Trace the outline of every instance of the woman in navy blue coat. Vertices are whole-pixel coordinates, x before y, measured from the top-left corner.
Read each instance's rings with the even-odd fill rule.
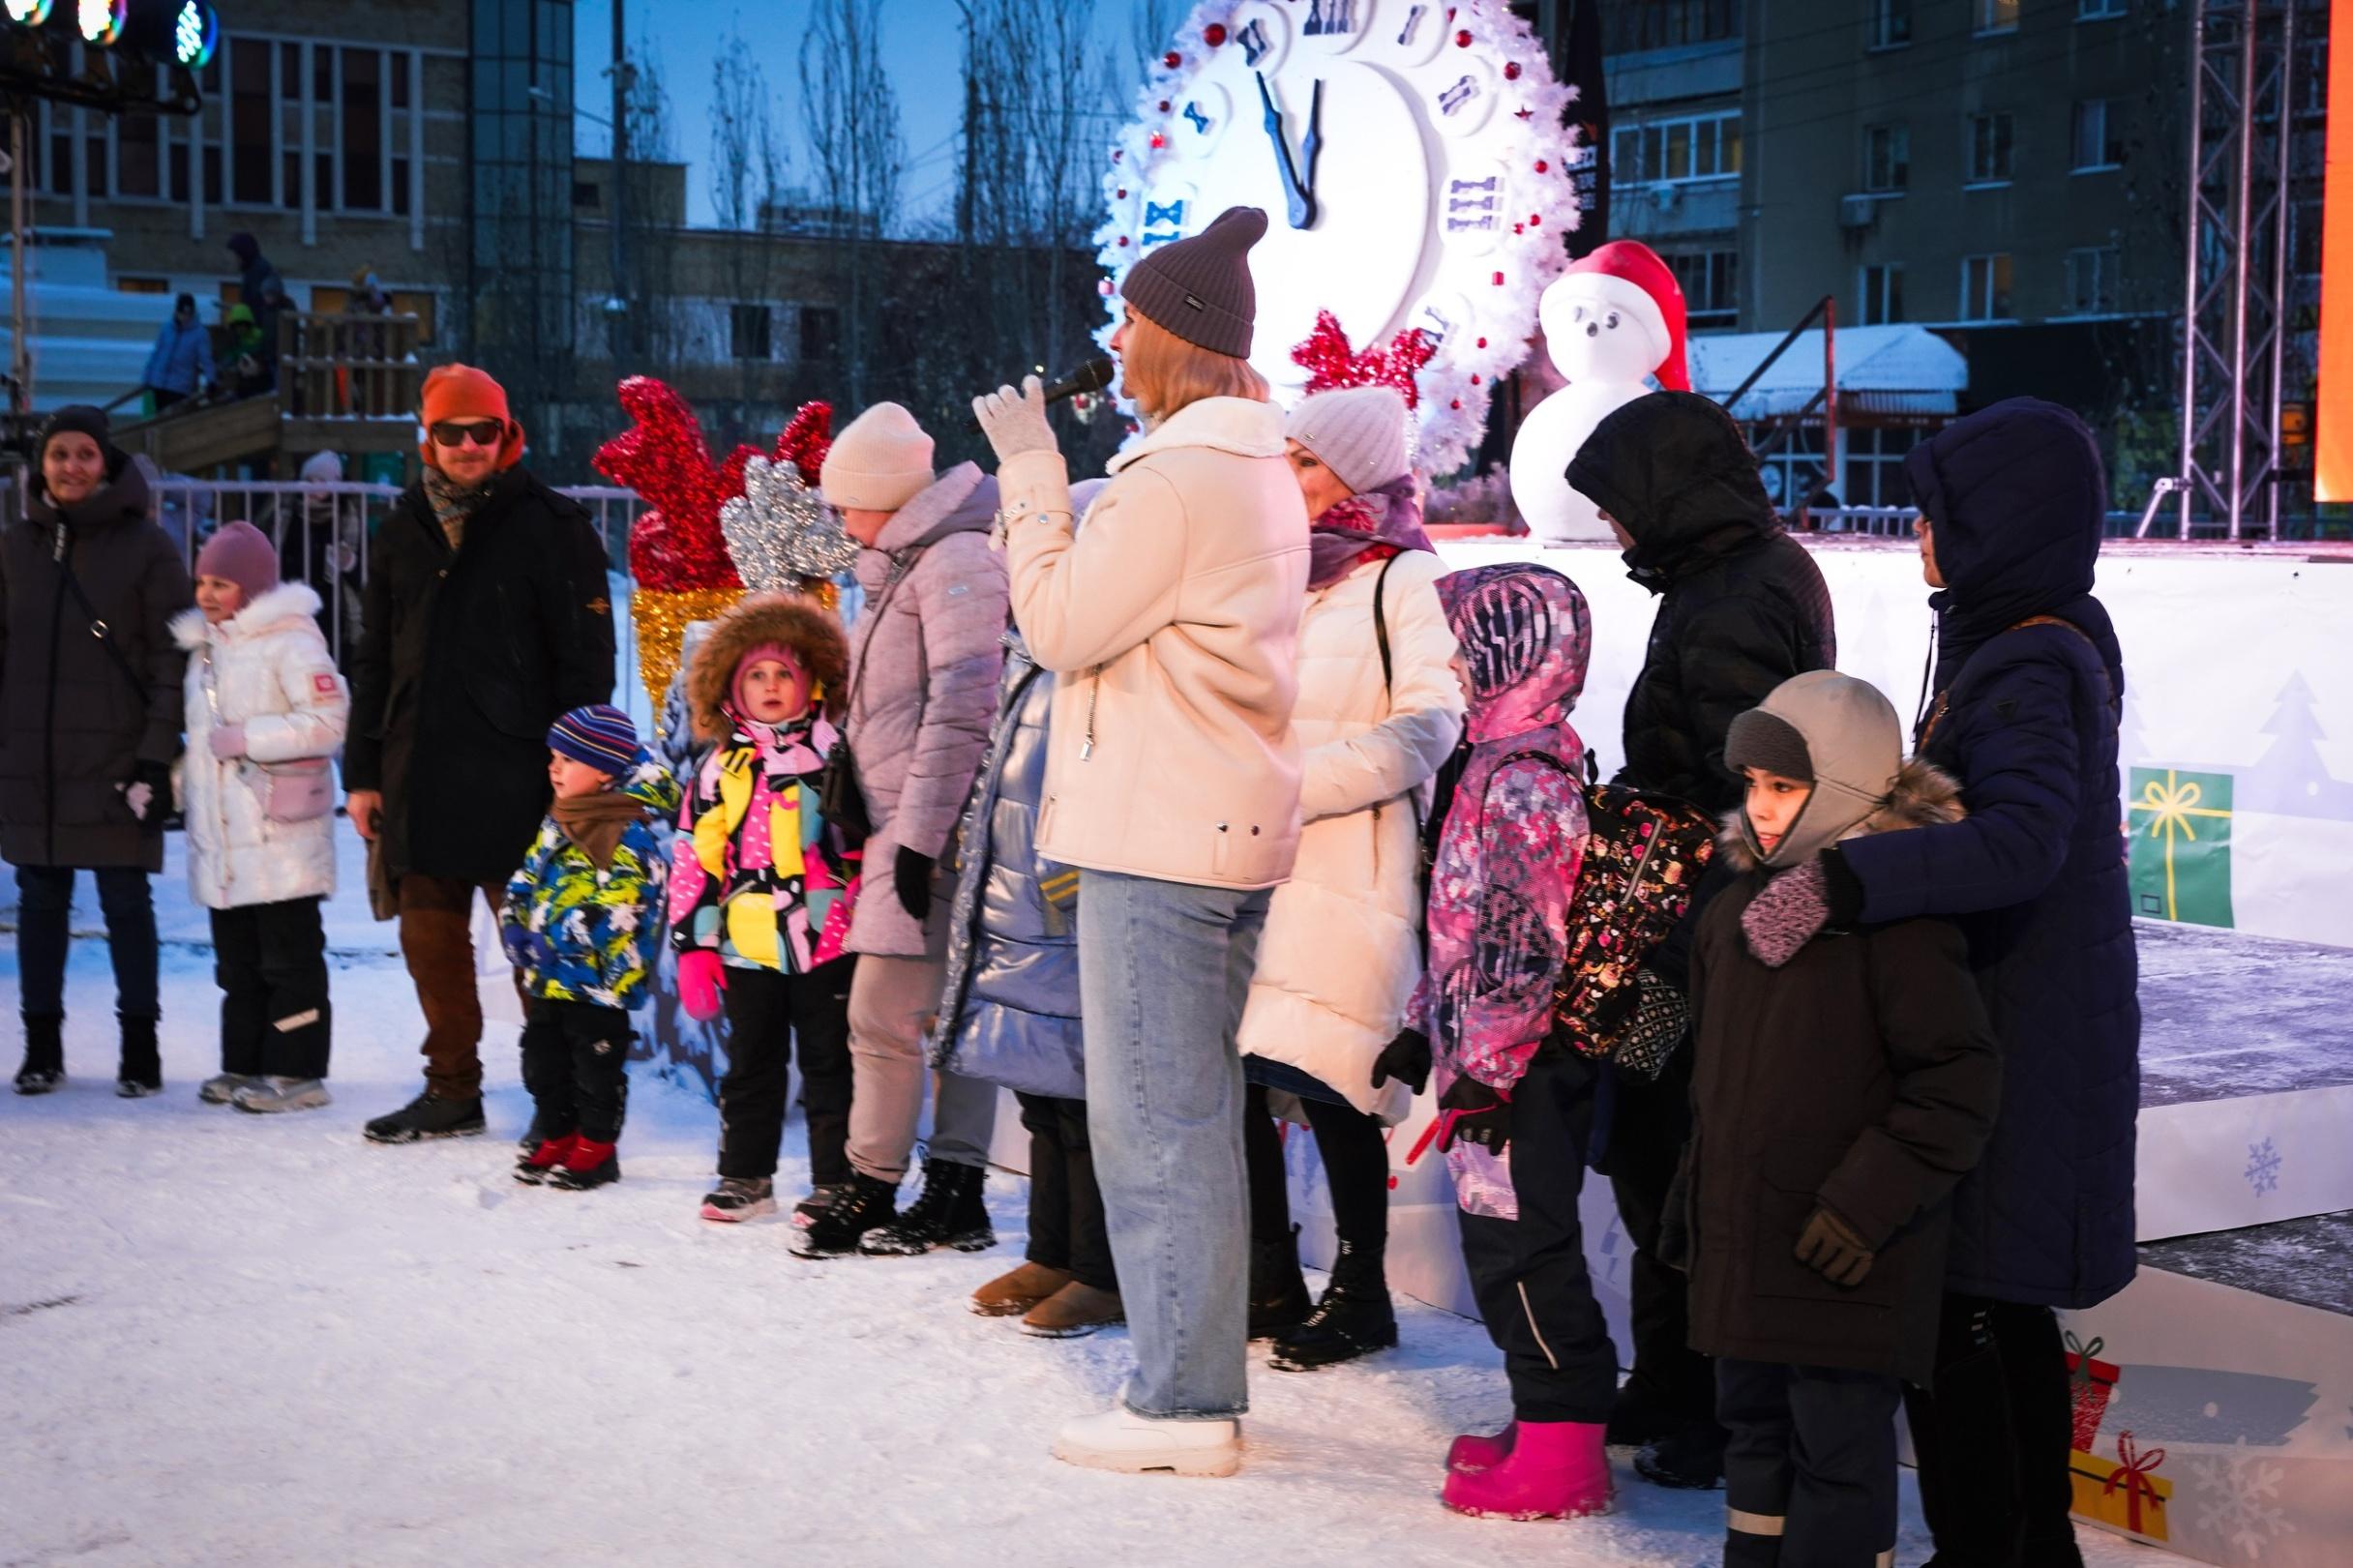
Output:
[[[1955,423],[1912,452],[1906,462],[1938,624],[1932,704],[1917,739],[1920,754],[1961,780],[1966,820],[1850,841],[1831,857],[1837,912],[1878,924],[1930,913],[1953,916],[1964,932],[2004,1056],[2001,1114],[1980,1167],[1956,1191],[1937,1380],[1908,1401],[1925,1511],[1944,1562],[2054,1568],[2079,1565],[2070,1520],[2070,1399],[2055,1308],[2087,1309],[2120,1290],[2134,1275],[2134,1122],[2138,1102],[2136,963],[2119,805],[2118,730],[2124,693],[2123,657],[2106,610],[2091,593],[2107,495],[2094,436],[2071,411],[2036,399],[2015,398]]]

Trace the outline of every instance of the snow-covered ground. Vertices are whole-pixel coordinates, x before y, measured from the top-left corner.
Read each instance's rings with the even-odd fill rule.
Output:
[[[492,1137],[400,1148],[365,1144],[359,1122],[404,1101],[417,1085],[417,1013],[398,958],[351,886],[329,920],[337,951],[334,1108],[272,1119],[198,1105],[194,1088],[216,1065],[210,959],[176,874],[157,880],[165,947],[165,1097],[127,1103],[112,1096],[111,986],[101,942],[76,942],[69,980],[68,1087],[47,1099],[0,1099],[0,1564],[1698,1564],[1717,1560],[1721,1496],[1669,1494],[1639,1483],[1619,1455],[1619,1511],[1573,1524],[1459,1520],[1436,1502],[1448,1435],[1499,1426],[1507,1412],[1497,1358],[1476,1324],[1421,1307],[1405,1312],[1402,1350],[1355,1367],[1298,1376],[1254,1367],[1245,1470],[1227,1482],[1109,1476],[1060,1465],[1045,1450],[1055,1424],[1113,1398],[1127,1355],[1123,1333],[1055,1344],[968,1314],[963,1297],[1018,1257],[1024,1184],[991,1182],[1001,1246],[983,1255],[811,1263],[789,1257],[778,1221],[729,1230],[695,1217],[711,1167],[716,1111],[698,1096],[641,1076],[622,1145],[624,1182],[585,1196],[526,1189],[509,1179],[514,1139],[527,1118],[509,1027],[486,1044]],[[2154,1568],[2166,1558],[2087,1529],[2087,1561]],[[0,1018],[15,1014],[16,948],[0,934]],[[1902,1563],[1928,1556],[1907,1476]],[[795,1121],[778,1185],[799,1191],[807,1169]]]

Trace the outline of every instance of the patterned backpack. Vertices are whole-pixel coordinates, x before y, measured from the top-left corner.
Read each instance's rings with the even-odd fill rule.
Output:
[[[1585,784],[1590,832],[1567,918],[1567,954],[1556,985],[1553,1037],[1588,1057],[1604,1058],[1642,1078],[1655,1078],[1680,1044],[1688,1019],[1683,997],[1675,987],[1644,966],[1644,962],[1681,920],[1715,847],[1715,825],[1705,814],[1677,799],[1613,785]]]

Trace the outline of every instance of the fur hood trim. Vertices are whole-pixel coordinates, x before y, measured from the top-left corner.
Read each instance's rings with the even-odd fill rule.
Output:
[[[1844,837],[1851,838],[1957,822],[1966,816],[1957,782],[1944,770],[1916,757],[1903,764],[1884,804]],[[1761,864],[1749,847],[1743,828],[1743,807],[1735,807],[1722,817],[1718,840],[1721,852],[1732,869],[1744,873],[1760,869]]]
[[[849,655],[848,640],[836,614],[806,595],[767,594],[745,597],[714,624],[695,651],[685,688],[695,734],[701,740],[724,740],[733,726],[725,710],[739,662],[751,650],[772,642],[791,649],[813,675],[827,705],[847,700],[845,686]]]
[[[224,636],[234,638],[260,635],[289,621],[313,621],[323,605],[315,591],[301,582],[283,583],[255,597],[219,629]],[[193,652],[205,645],[211,627],[200,608],[190,608],[174,616],[169,623],[170,636],[181,648]]]

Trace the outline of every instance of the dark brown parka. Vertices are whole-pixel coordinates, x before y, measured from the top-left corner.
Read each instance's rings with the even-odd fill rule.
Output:
[[[79,503],[60,507],[36,472],[27,496],[28,518],[0,527],[0,856],[16,866],[162,869],[163,836],[139,822],[124,791],[143,763],[153,772],[168,767],[180,750],[184,654],[169,634],[168,621],[194,602],[191,580],[178,546],[148,515],[149,488],[139,465],[118,452],[102,486]]]

